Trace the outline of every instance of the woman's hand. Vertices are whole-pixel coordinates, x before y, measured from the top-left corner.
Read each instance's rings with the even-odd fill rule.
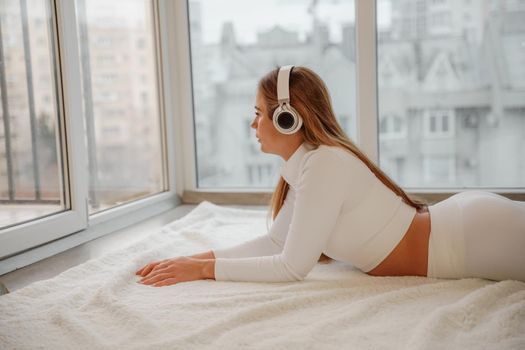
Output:
[[[139,282],[147,285],[160,286],[165,286],[175,284],[180,282],[184,282],[209,278],[214,278],[214,269],[215,259],[197,259],[189,257],[176,257],[178,258],[167,259],[151,263],[136,271],[136,275],[144,277]]]

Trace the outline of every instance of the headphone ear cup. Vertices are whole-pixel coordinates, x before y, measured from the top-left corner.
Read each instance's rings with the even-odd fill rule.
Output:
[[[273,117],[273,123],[276,129],[280,132],[284,134],[292,134],[296,132],[301,129],[302,123],[302,119],[295,109],[287,104],[283,104],[278,107],[274,112]]]

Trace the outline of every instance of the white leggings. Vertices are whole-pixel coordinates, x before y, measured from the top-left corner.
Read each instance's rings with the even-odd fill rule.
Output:
[[[471,277],[495,280],[502,280],[509,279],[525,281],[525,202],[514,201],[493,193],[481,191],[466,191],[454,195],[443,201],[429,207],[431,226],[427,276],[439,278],[467,278]]]

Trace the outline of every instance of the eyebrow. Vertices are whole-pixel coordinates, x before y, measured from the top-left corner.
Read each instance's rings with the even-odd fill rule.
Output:
[[[254,108],[257,110],[261,111],[261,109],[259,107],[255,106]]]

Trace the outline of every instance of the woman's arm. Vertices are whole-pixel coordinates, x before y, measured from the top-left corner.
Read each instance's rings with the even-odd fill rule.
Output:
[[[203,273],[203,278],[206,279],[215,279],[215,259],[209,259],[204,262]]]
[[[242,258],[260,256],[269,256],[277,254],[282,251],[291,220],[293,210],[295,195],[294,191],[290,189],[283,205],[271,227],[269,232],[266,234],[231,247],[215,249],[189,256],[189,260],[194,260],[193,268],[188,267],[184,274],[194,275],[200,271],[202,272],[202,278],[215,278],[215,258]],[[160,271],[178,263],[182,260],[189,264],[188,259],[180,259],[184,257],[178,257],[152,262],[139,269],[136,274],[147,279],[149,279]]]
[[[290,188],[281,209],[272,224],[268,233],[255,238],[230,247],[213,249],[214,258],[244,258],[262,256],[269,256],[281,253],[283,249],[289,229],[293,213],[293,209],[295,201],[295,191]]]
[[[349,172],[337,154],[329,150],[322,150],[313,154],[306,160],[299,176],[295,203],[286,241],[281,253],[269,256],[229,259],[223,259],[217,256],[215,263],[215,280],[262,282],[281,282],[302,280],[316,264],[326,247],[330,234],[336,225],[344,201],[348,195],[351,182],[348,178]]]

